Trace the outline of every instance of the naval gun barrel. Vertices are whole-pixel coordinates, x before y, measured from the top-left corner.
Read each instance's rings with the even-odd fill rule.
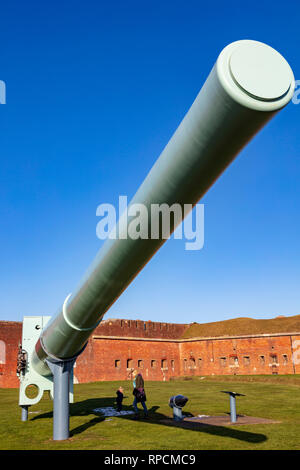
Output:
[[[151,204],[166,204],[195,205],[243,148],[268,121],[291,100],[294,92],[295,82],[292,70],[281,54],[266,44],[250,40],[242,40],[231,43],[223,49],[198,95],[187,113],[128,206],[128,213],[132,204],[144,204],[150,213]],[[133,239],[129,237],[125,238],[107,239],[76,289],[64,303],[58,313],[45,328],[36,345],[32,360],[33,367],[43,375],[51,374],[44,360],[48,358],[64,360],[74,357],[80,353],[86,344],[90,335],[100,322],[106,312],[166,240],[161,236],[156,239],[150,237]],[[132,218],[121,218],[117,226],[124,235]],[[151,220],[148,219],[149,233],[151,233]],[[177,228],[173,222],[171,233]]]

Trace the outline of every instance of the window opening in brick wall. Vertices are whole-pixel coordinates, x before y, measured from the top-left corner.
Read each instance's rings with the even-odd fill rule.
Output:
[[[120,368],[121,366],[121,361],[119,360],[115,360],[115,366],[116,368]]]
[[[196,367],[196,362],[194,358],[190,358],[189,363],[190,369],[195,369]]]
[[[230,356],[229,361],[230,365],[237,366],[238,366],[238,357],[236,356]]]
[[[5,364],[6,362],[6,345],[4,341],[2,340],[0,340],[0,364]]]
[[[272,354],[270,357],[271,362],[272,364],[276,364],[278,362],[277,358],[278,359],[276,354]]]
[[[220,360],[220,365],[224,367],[226,366],[226,357],[221,357]]]
[[[139,368],[143,369],[144,365],[144,364],[143,360],[138,360],[138,368]]]
[[[287,364],[288,362],[288,356],[285,354],[283,354],[283,364]]]
[[[250,363],[250,356],[244,356],[243,359],[244,365],[249,365]]]

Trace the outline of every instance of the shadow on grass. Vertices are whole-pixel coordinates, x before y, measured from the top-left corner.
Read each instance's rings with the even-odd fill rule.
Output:
[[[268,437],[263,434],[254,433],[234,428],[222,426],[218,426],[206,424],[185,422],[175,423],[167,416],[158,412],[160,406],[153,406],[149,411],[149,419],[142,419],[143,414],[142,410],[138,420],[134,419],[134,415],[124,415],[114,416],[113,418],[131,421],[133,426],[138,422],[143,422],[146,426],[149,424],[157,424],[168,427],[177,428],[188,431],[206,433],[212,435],[234,439],[251,443],[260,443],[266,441]],[[82,416],[95,415],[97,416],[84,424],[77,427],[70,431],[70,437],[83,432],[89,428],[105,421],[105,417],[97,415],[93,410],[97,408],[111,407],[115,406],[115,398],[110,397],[100,398],[89,399],[79,402],[70,405],[70,416]],[[31,421],[53,417],[53,412],[49,412],[33,417]],[[132,411],[132,406],[123,406],[123,411]],[[193,416],[189,413],[183,413],[184,416]],[[171,423],[166,422],[169,418]]]

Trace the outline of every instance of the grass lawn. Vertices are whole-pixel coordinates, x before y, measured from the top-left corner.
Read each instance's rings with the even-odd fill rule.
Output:
[[[168,382],[146,382],[147,403],[150,413],[150,420],[133,420],[130,416],[105,418],[94,413],[92,409],[113,405],[117,388],[121,385],[125,388],[124,409],[132,409],[132,387],[130,382],[101,382],[86,384],[74,385],[75,402],[70,407],[70,440],[52,442],[52,401],[46,396],[36,405],[29,408],[29,420],[21,423],[21,411],[18,405],[18,389],[0,389],[0,450],[14,450],[78,449],[129,450],[265,450],[300,450],[300,376],[237,376],[194,378],[190,380],[176,380]],[[173,416],[168,404],[170,396],[181,393],[190,398],[184,410],[195,416],[199,414],[212,415],[223,415],[229,412],[229,397],[220,390],[231,390],[247,395],[237,399],[237,413],[276,420],[281,423],[232,426],[206,426],[196,430],[183,429],[162,423],[162,419]]]

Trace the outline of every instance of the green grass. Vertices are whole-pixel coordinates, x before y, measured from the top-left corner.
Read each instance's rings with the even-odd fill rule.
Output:
[[[228,376],[197,378],[190,380],[176,380],[168,382],[146,382],[147,404],[150,410],[150,419],[135,421],[128,417],[114,417],[106,420],[92,411],[97,407],[110,406],[114,403],[115,391],[121,384],[125,389],[124,409],[131,409],[132,397],[131,382],[103,382],[74,385],[75,401],[70,407],[70,439],[66,441],[52,441],[52,401],[45,396],[38,404],[31,407],[28,422],[21,422],[21,412],[18,406],[18,389],[0,389],[0,449],[15,450],[75,449],[134,450],[138,449],[151,450],[194,450],[198,449],[217,450],[259,450],[300,449],[300,376]],[[229,412],[229,401],[228,396],[219,392],[230,389],[247,395],[237,399],[237,409],[238,413],[280,421],[280,423],[221,427],[207,426],[197,430],[187,430],[162,423],[162,419],[173,416],[168,404],[170,396],[181,393],[190,398],[184,410],[190,414],[220,415]]]

